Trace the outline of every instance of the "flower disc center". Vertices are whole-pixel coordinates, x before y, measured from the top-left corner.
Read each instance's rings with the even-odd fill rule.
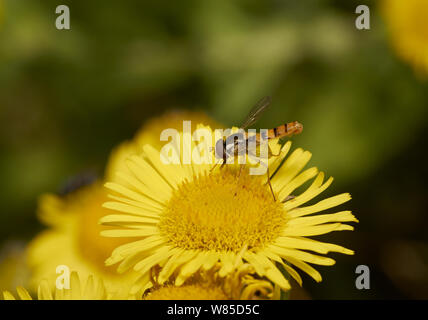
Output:
[[[285,213],[280,202],[275,202],[269,188],[264,182],[266,178],[265,176],[251,176],[244,170],[239,179],[237,170],[225,168],[214,173],[197,177],[191,182],[185,182],[175,191],[167,204],[166,209],[159,224],[159,228],[162,234],[178,247],[188,249],[227,251],[239,252],[246,245],[250,248],[261,247],[269,243],[279,235],[285,224]]]

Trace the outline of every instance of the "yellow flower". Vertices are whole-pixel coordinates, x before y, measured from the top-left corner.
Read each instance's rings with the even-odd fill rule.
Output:
[[[358,220],[348,211],[342,211],[332,214],[312,215],[315,213],[329,209],[350,200],[350,195],[345,193],[322,200],[312,205],[302,206],[325,190],[333,182],[331,177],[324,183],[324,174],[313,167],[301,172],[311,157],[310,152],[297,149],[281,164],[292,145],[289,141],[281,148],[279,156],[269,159],[269,169],[272,174],[278,169],[272,178],[272,186],[278,200],[274,200],[264,176],[249,175],[246,169],[238,180],[239,165],[227,165],[210,172],[214,164],[200,164],[180,165],[164,164],[160,159],[160,153],[150,145],[144,146],[142,155],[131,157],[127,162],[128,170],[118,174],[126,184],[112,182],[105,185],[112,191],[111,200],[103,206],[116,212],[99,220],[106,225],[116,226],[114,230],[103,231],[103,235],[111,237],[138,237],[138,241],[130,241],[114,250],[106,263],[112,265],[120,262],[118,271],[123,272],[131,268],[140,273],[142,278],[133,286],[132,291],[138,290],[147,280],[154,269],[162,267],[156,282],[162,284],[174,277],[176,286],[181,285],[197,271],[208,271],[220,262],[219,276],[223,277],[231,273],[237,258],[251,265],[259,277],[265,277],[284,290],[290,290],[290,284],[278,268],[280,264],[300,285],[302,280],[291,265],[302,269],[317,281],[321,281],[321,275],[308,264],[333,265],[335,260],[314,253],[326,254],[331,251],[353,255],[352,251],[337,245],[316,241],[305,237],[343,230],[353,230],[352,226],[343,223]],[[306,190],[297,194],[296,189],[313,178],[312,183]],[[208,146],[197,145],[200,149],[209,150]],[[191,142],[192,151],[195,147],[195,142]]]
[[[60,265],[65,265],[74,270],[78,270],[81,277],[85,280],[91,273],[104,280],[108,293],[124,297],[128,295],[129,287],[135,282],[137,274],[132,272],[125,275],[116,273],[115,268],[106,266],[104,262],[110,255],[113,249],[120,245],[133,240],[134,239],[109,239],[100,236],[100,232],[107,228],[98,224],[98,220],[109,213],[101,206],[107,199],[107,190],[101,186],[103,182],[99,181],[62,197],[52,194],[43,195],[40,199],[38,213],[39,219],[50,228],[41,233],[30,243],[28,253],[30,265],[32,269],[32,287],[36,288],[41,279],[47,278],[50,284],[57,277],[56,268]],[[161,118],[152,120],[140,130],[139,137],[121,144],[112,151],[108,161],[105,175],[107,180],[120,181],[114,178],[114,173],[126,169],[125,160],[132,155],[140,153],[142,140],[146,138],[151,141],[160,135],[160,121],[167,127],[177,126],[179,116],[181,120],[208,119],[203,114],[188,112],[179,113],[168,113]],[[152,123],[158,124],[159,128],[156,128]]]
[[[26,262],[25,245],[17,241],[10,241],[3,246],[0,251],[0,289],[7,290],[17,287],[19,285],[27,285],[30,273]]]
[[[253,276],[254,268],[250,265],[241,263],[241,265],[235,268],[233,272],[226,277],[220,277],[218,273],[218,267],[213,268],[207,272],[197,273],[185,281],[184,285],[178,286],[173,285],[173,281],[162,285],[156,285],[147,292],[143,298],[145,300],[242,300],[265,299],[279,298],[278,293],[270,282],[265,279],[258,279]],[[156,283],[156,279],[152,282]]]
[[[76,271],[70,274],[70,289],[65,288],[61,289],[56,288],[52,291],[51,286],[47,280],[42,280],[39,285],[37,291],[37,299],[40,300],[104,300],[108,299],[108,296],[102,281],[100,280],[94,280],[93,275],[89,276],[85,285],[80,281],[79,276]],[[21,300],[33,300],[33,299],[27,290],[21,286],[16,288],[18,296]],[[5,300],[16,300],[12,293],[8,291],[4,291],[3,294]]]
[[[416,70],[426,74],[428,70],[428,1],[424,0],[381,0],[381,12],[385,18],[392,42],[399,56],[406,61],[414,66]]]
[[[107,290],[109,294],[120,294],[127,295],[131,284],[135,281],[135,274],[129,273],[120,276],[114,269],[105,266],[104,261],[115,247],[133,239],[109,239],[103,238],[99,234],[104,228],[97,223],[98,219],[106,214],[105,209],[100,206],[108,197],[102,185],[98,182],[63,197],[51,194],[42,196],[39,205],[39,217],[49,228],[35,237],[30,244],[28,250],[28,258],[29,264],[33,271],[31,284],[34,289],[42,279],[46,278],[50,284],[58,277],[56,270],[59,265],[64,265],[73,270],[77,270],[84,281],[92,274],[103,279]]]

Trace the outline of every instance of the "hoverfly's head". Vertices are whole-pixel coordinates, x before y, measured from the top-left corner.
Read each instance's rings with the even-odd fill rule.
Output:
[[[224,141],[223,139],[219,139],[216,143],[215,148],[215,158],[218,159],[224,159],[224,158],[226,151],[224,148]]]

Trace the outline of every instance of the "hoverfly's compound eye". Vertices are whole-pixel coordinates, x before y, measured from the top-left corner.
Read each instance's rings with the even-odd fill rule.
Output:
[[[216,143],[215,150],[215,158],[218,159],[223,159],[224,149],[224,143],[223,139],[219,139]]]

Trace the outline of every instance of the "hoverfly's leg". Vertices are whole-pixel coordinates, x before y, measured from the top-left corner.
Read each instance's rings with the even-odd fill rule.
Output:
[[[239,183],[242,172],[245,165],[246,164],[241,164],[240,167],[237,179],[237,187],[236,191],[234,195],[235,195],[236,197],[237,193],[239,187]]]
[[[220,164],[220,160],[218,163],[217,161],[211,169],[210,168],[210,173],[214,171],[214,169],[218,166],[216,165]],[[224,162],[220,165],[220,169],[221,167],[222,169],[225,164],[225,162]]]
[[[288,196],[281,202],[284,203],[295,198],[295,196],[291,195]]]
[[[218,163],[217,161],[211,169],[210,168],[210,173],[212,173],[214,169],[215,169],[218,164]]]
[[[269,166],[267,166],[267,177],[268,181],[267,182],[269,185],[274,201],[276,202],[276,198],[272,187],[271,182],[269,170]]]
[[[267,182],[269,185],[272,195],[274,199],[274,201],[276,201],[276,197],[275,197],[273,189],[271,184],[270,177],[269,166],[265,164],[267,169]],[[249,152],[248,153],[249,156],[254,156],[255,158],[255,155],[253,153]]]
[[[240,178],[240,177],[242,173],[243,169],[245,165],[246,164],[242,164],[241,163],[240,168],[238,175],[238,183]]]

